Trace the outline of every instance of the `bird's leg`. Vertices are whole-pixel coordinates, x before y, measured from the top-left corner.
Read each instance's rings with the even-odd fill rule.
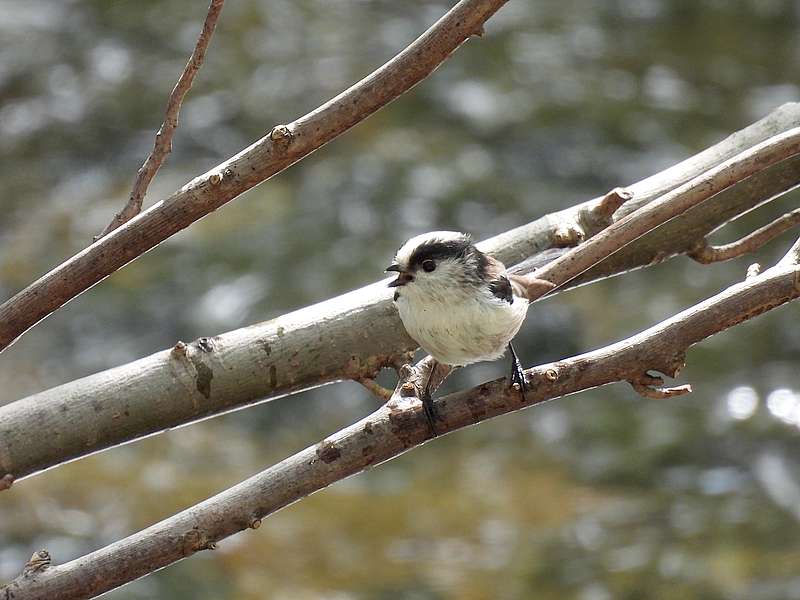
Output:
[[[508,347],[511,358],[511,371],[509,377],[510,385],[519,384],[519,388],[524,401],[525,399],[525,393],[527,390],[527,385],[521,364],[511,342],[509,342]]]
[[[435,408],[430,391],[431,386],[438,363],[434,360],[431,368],[429,372],[425,386],[420,398],[423,404],[424,413],[433,437],[437,437],[438,435],[435,424],[437,417]]]

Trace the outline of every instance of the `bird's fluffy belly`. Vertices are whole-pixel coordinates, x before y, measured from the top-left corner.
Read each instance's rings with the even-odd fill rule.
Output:
[[[469,299],[453,303],[419,303],[401,296],[397,301],[398,311],[408,333],[427,352],[441,363],[460,366],[482,361],[495,360],[502,356],[509,342],[516,334],[525,318],[528,302],[517,297],[512,304],[498,300],[489,302],[485,299]]]

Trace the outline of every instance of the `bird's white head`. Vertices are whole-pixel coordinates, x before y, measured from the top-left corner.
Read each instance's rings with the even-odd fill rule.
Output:
[[[444,301],[453,294],[470,293],[485,280],[487,261],[486,256],[476,248],[467,234],[449,231],[436,231],[416,236],[407,241],[398,251],[393,262],[385,271],[397,272],[398,276],[388,286],[397,288],[397,296],[401,294],[417,298],[427,297]]]

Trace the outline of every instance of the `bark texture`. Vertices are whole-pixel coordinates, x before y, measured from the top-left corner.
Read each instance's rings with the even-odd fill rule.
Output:
[[[299,391],[346,379],[361,380],[374,377],[381,368],[400,364],[405,354],[417,346],[405,332],[391,304],[386,282],[380,282],[269,321],[212,337],[205,337],[109,370],[77,380],[0,407],[0,479],[12,481],[66,461],[186,423]],[[726,189],[619,250],[573,282],[580,283],[642,267],[694,249],[700,241],[727,221],[800,184],[800,159],[794,157],[762,170]],[[547,216],[482,242],[480,247],[510,266],[553,245],[572,245],[595,234],[609,224],[608,195]],[[800,121],[800,104],[789,104],[707,150],[663,172],[626,188],[632,195],[613,216],[616,220],[697,176]]]
[[[373,414],[239,484],[195,506],[120,541],[73,561],[25,573],[0,590],[7,599],[21,600],[55,598],[66,600],[90,598],[201,551],[214,548],[217,541],[248,528],[257,528],[263,518],[296,501],[335,482],[404,453],[429,439],[430,431],[421,406],[415,395],[415,381],[401,381],[391,399]],[[779,264],[763,273],[750,278],[634,336],[599,350],[529,369],[525,376],[535,384],[525,398],[501,379],[436,400],[439,434],[447,433],[491,418],[573,393],[619,381],[628,381],[652,388],[661,381],[648,373],[655,370],[674,377],[683,366],[687,349],[695,343],[800,296],[800,240]],[[416,376],[413,369],[405,369],[407,375]]]

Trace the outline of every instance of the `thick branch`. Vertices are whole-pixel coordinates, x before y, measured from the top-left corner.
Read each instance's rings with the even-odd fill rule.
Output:
[[[462,0],[409,46],[381,67],[336,97],[292,123],[277,126],[267,135],[235,156],[188,183],[168,198],[159,202],[57,267],[0,306],[0,352],[28,329],[67,302],[177,232],[301,159],[369,116],[423,80],[468,38],[482,30],[483,23],[504,4],[506,0]]]
[[[0,475],[18,479],[68,460],[199,419],[243,407],[253,403],[340,380],[372,378],[383,367],[396,366],[416,346],[403,329],[384,283],[378,283],[263,323],[166,350],[134,362],[45,391],[0,408]],[[644,266],[688,250],[725,222],[800,183],[800,160],[794,158],[755,174],[743,182],[724,191],[634,242],[580,278],[582,282]],[[578,232],[579,237],[589,237],[609,224],[605,199],[599,198],[545,217],[482,242],[481,248],[511,265],[552,245],[559,232]],[[698,155],[662,173],[627,187],[635,196],[619,210],[629,210],[629,203],[641,206],[654,199],[650,194],[673,188],[698,175],[697,170],[741,152],[743,144],[761,142],[764,135],[794,125],[800,118],[800,105],[787,105],[763,120]]]
[[[430,434],[420,403],[413,398],[414,386],[401,381],[392,399],[370,416],[210,499],[131,536],[78,559],[18,578],[0,590],[16,600],[59,597],[65,600],[91,597],[119,586],[204,549],[213,548],[217,541],[250,527],[255,528],[264,517],[335,482],[397,456],[425,442]],[[507,413],[580,391],[620,381],[641,381],[642,375],[654,370],[674,377],[683,365],[686,352],[693,344],[800,296],[800,267],[794,259],[736,285],[635,336],[596,351],[530,369],[525,374],[534,384],[525,399],[502,379],[436,400],[439,433],[447,433]],[[795,257],[794,248],[786,257]]]
[[[697,248],[687,255],[702,264],[726,261],[755,251],[794,226],[800,225],[800,208],[780,216],[770,223],[733,242],[718,246],[712,245],[704,238]]]
[[[125,206],[113,218],[109,224],[96,239],[106,235],[140,213],[145,195],[151,181],[172,149],[172,139],[178,124],[179,113],[184,97],[191,87],[195,76],[201,67],[225,0],[211,0],[204,24],[190,58],[169,97],[163,122],[156,135],[153,149],[138,171],[130,196]]]

